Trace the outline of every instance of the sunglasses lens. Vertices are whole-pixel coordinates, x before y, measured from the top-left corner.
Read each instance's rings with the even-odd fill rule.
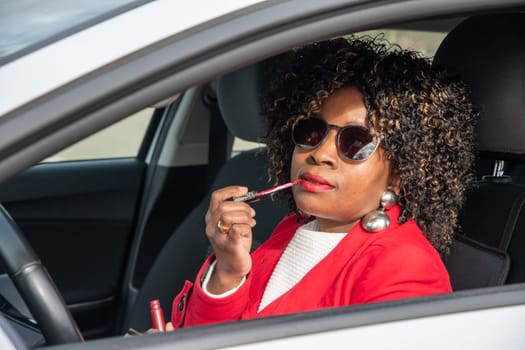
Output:
[[[369,130],[363,127],[355,126],[349,126],[342,129],[339,135],[338,144],[339,149],[342,155],[348,159],[353,160],[365,160],[369,158],[375,150],[377,146],[369,132]]]
[[[338,128],[337,144],[340,154],[346,159],[355,161],[366,160],[373,154],[377,147],[377,143],[374,143],[374,139],[366,127],[352,125],[347,127]],[[292,131],[292,138],[294,143],[299,147],[306,149],[312,149],[318,146],[324,139],[328,133],[328,129],[335,126],[328,125],[324,120],[315,117],[313,118],[303,119],[294,124]]]
[[[323,121],[317,118],[310,118],[306,119],[303,119],[294,124],[292,131],[292,138],[294,143],[298,146],[304,148],[311,148],[315,147],[320,144],[326,135],[327,131],[327,124]]]

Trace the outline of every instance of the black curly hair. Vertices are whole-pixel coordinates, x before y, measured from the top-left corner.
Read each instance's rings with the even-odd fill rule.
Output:
[[[395,175],[400,181],[399,203],[401,208],[399,221],[404,222],[410,218],[415,220],[435,248],[443,254],[447,254],[454,233],[458,228],[458,213],[464,201],[464,193],[474,181],[473,167],[474,155],[474,129],[477,113],[470,100],[468,90],[462,82],[450,76],[442,69],[432,67],[428,59],[413,51],[404,50],[379,38],[361,37],[347,37],[320,42],[296,49],[269,60],[266,65],[262,109],[267,124],[265,139],[267,144],[270,164],[268,172],[272,182],[283,183],[290,180],[290,168],[294,145],[291,138],[291,127],[298,118],[306,118],[318,112],[324,100],[337,89],[347,86],[355,86],[364,95],[368,124],[384,137],[381,146],[390,160]],[[290,211],[298,212],[292,195],[290,191],[279,193],[280,197],[289,203]]]

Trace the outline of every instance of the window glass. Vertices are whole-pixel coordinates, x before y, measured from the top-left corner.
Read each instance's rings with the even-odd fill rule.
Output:
[[[442,40],[443,40],[447,33],[445,32],[436,32],[424,31],[406,30],[378,29],[380,30],[373,30],[357,33],[356,36],[368,35],[375,37],[379,35],[383,35],[385,39],[391,43],[398,44],[401,48],[419,51],[426,57],[433,57]]]
[[[135,0],[114,0],[110,1],[100,0],[48,0],[44,1],[38,0],[1,0],[0,5],[0,42],[0,59],[23,49],[31,45],[45,40],[82,24],[121,8],[124,10],[125,6],[137,1]]]
[[[136,157],[140,147],[149,123],[154,112],[154,108],[147,108],[136,113],[78,142],[43,161],[48,162],[64,161],[129,157]]]
[[[235,153],[248,150],[265,146],[265,144],[256,142],[247,141],[237,137],[236,138],[235,136],[234,141],[232,148],[232,153]]]

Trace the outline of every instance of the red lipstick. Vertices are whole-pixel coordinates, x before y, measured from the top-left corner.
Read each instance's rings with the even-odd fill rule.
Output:
[[[324,192],[329,191],[334,189],[334,185],[333,185],[327,180],[321,176],[309,173],[305,173],[300,177],[303,179],[302,186],[303,190],[310,192]]]
[[[246,195],[234,197],[230,200],[237,202],[243,202],[252,203],[258,201],[263,196],[279,191],[292,187],[299,184],[305,181],[301,179],[297,179],[297,180],[287,183],[273,187],[260,191],[249,191]]]

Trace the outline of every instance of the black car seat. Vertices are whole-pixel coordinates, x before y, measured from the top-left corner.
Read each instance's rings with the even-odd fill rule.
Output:
[[[521,282],[525,281],[525,256],[522,252],[525,242],[525,186],[503,172],[511,165],[518,173],[524,167],[525,153],[525,14],[495,14],[472,17],[459,24],[443,41],[434,58],[434,64],[446,67],[451,72],[460,76],[471,87],[473,100],[479,109],[480,117],[477,127],[477,148],[480,168],[490,160],[494,165],[494,172],[481,177],[477,187],[468,194],[465,207],[460,222],[462,229],[458,239],[473,240],[494,253],[496,257],[479,259],[467,254],[463,256],[455,251],[447,263],[452,275],[471,277],[461,280],[477,287],[487,281],[494,284]],[[482,265],[475,263],[476,259],[485,261]],[[508,260],[505,255],[510,256],[510,270]]]
[[[151,328],[151,320],[149,314],[149,300],[159,299],[168,320],[171,313],[171,304],[174,297],[181,289],[185,280],[194,280],[199,268],[211,251],[210,246],[205,235],[204,217],[209,204],[210,195],[213,190],[230,185],[244,185],[251,189],[263,189],[269,187],[267,172],[267,159],[265,147],[241,152],[228,160],[220,170],[204,200],[192,211],[167,241],[152,266],[145,279],[129,315],[123,323],[120,329],[121,334],[130,327],[140,330]],[[219,108],[226,124],[233,135],[249,141],[260,141],[261,124],[258,101],[258,65],[240,70],[218,79],[216,86]],[[254,248],[268,238],[276,224],[287,214],[287,208],[269,198],[265,198],[252,205],[256,212],[257,224],[253,231]]]

